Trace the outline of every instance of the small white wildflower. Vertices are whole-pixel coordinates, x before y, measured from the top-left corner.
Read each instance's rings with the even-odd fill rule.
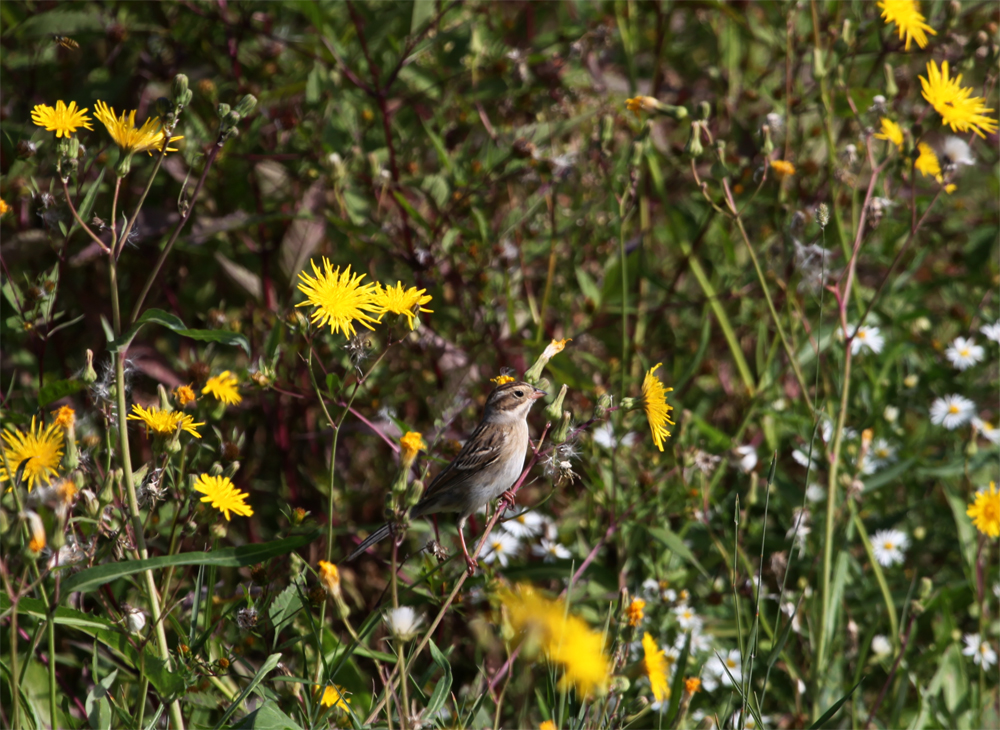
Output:
[[[1000,444],[1000,428],[995,426],[990,422],[976,417],[972,419],[972,423],[980,434],[994,445]]]
[[[976,364],[984,358],[984,351],[983,347],[976,344],[972,338],[956,337],[944,353],[946,357],[956,369],[963,371]]]
[[[685,631],[694,630],[700,630],[703,622],[693,609],[686,605],[679,605],[674,610],[679,626]]]
[[[879,438],[873,442],[863,461],[861,470],[863,474],[872,474],[890,464],[896,461],[896,449],[892,446],[883,438]]]
[[[963,639],[966,645],[962,652],[966,656],[972,656],[974,660],[975,665],[982,665],[985,670],[989,670],[997,660],[997,654],[988,641],[982,641],[979,633],[965,635]]]
[[[745,473],[751,472],[756,466],[758,462],[758,458],[756,450],[752,445],[743,445],[733,449],[734,455],[738,462],[739,468]]]
[[[979,331],[989,340],[991,341],[1000,343],[1000,320],[998,320],[992,324],[985,324],[981,326]]]
[[[122,604],[126,628],[132,633],[140,633],[145,626],[146,622],[145,614],[140,610],[126,604]]]
[[[423,619],[417,615],[414,609],[408,606],[401,606],[397,608],[387,610],[384,617],[385,622],[390,633],[397,639],[401,641],[408,641],[415,637],[421,626]]]
[[[899,410],[897,407],[890,405],[886,405],[883,411],[883,417],[887,422],[891,423],[895,423],[898,418],[899,414]]]
[[[806,498],[809,502],[819,502],[827,498],[827,489],[816,483],[811,483],[808,487],[805,494]]]
[[[726,654],[718,652],[708,660],[704,666],[704,671],[717,678],[725,686],[732,686],[734,681],[738,683],[742,682],[742,672],[741,655],[738,649],[732,649]]]
[[[871,642],[871,649],[876,657],[880,657],[887,656],[891,653],[892,649],[891,643],[885,635],[877,634],[873,638]]]
[[[970,400],[959,394],[951,394],[934,400],[930,409],[931,422],[936,425],[944,425],[945,429],[953,430],[970,421],[974,414],[975,404]]]
[[[484,547],[485,552],[482,557],[483,562],[487,564],[491,564],[496,561],[503,567],[507,567],[510,557],[519,550],[520,542],[517,537],[503,530],[494,530],[490,535]]]
[[[909,546],[909,537],[901,531],[894,529],[877,531],[871,540],[874,555],[879,564],[886,568],[903,562],[904,558],[903,551]]]
[[[851,350],[851,354],[855,356],[865,350],[872,352],[874,354],[879,354],[882,350],[884,346],[884,337],[882,336],[878,327],[863,325],[863,326],[852,329]]]
[[[570,551],[560,543],[548,540],[543,538],[540,542],[540,545],[536,545],[532,546],[532,554],[543,558],[545,562],[553,562],[558,559],[569,559],[571,555]]]
[[[544,519],[538,512],[532,511],[526,511],[519,514],[514,518],[503,521],[503,528],[512,535],[519,539],[530,538],[540,534],[544,528]]]
[[[948,136],[943,143],[943,162],[947,165],[965,165],[970,166],[975,164],[975,160],[972,155],[970,147],[966,141],[956,136]]]
[[[802,466],[814,470],[818,469],[819,466],[815,459],[810,459],[810,456],[804,451],[796,448],[792,453],[792,459]]]

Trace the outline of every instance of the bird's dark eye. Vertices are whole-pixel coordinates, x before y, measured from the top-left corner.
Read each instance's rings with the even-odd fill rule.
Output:
[[[516,392],[515,390],[515,395],[520,398],[521,396],[522,398],[524,394],[523,390],[517,390]]]

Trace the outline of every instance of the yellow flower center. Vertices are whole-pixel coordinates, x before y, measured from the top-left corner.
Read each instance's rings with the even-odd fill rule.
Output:
[[[959,410],[958,406],[954,404],[950,404],[948,410],[949,414],[958,414]]]

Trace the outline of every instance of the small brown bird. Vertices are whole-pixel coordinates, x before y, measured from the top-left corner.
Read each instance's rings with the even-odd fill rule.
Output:
[[[511,488],[523,470],[529,438],[526,418],[534,402],[547,394],[527,383],[518,381],[500,385],[491,392],[486,403],[483,418],[454,460],[440,472],[427,488],[422,498],[410,511],[409,518],[443,512],[458,512],[457,525],[462,549],[470,574],[478,565],[469,553],[465,542],[463,529],[468,517]],[[387,523],[366,538],[345,560],[350,562],[368,548],[391,534],[393,524]]]

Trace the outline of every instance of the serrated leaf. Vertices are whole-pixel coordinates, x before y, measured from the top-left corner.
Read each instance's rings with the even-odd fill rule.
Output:
[[[96,730],[103,730],[111,726],[111,708],[107,698],[119,671],[115,669],[92,687],[85,700],[85,708],[90,726]]]
[[[679,535],[666,528],[650,527],[647,529],[650,535],[660,541],[669,549],[679,557],[688,562],[698,569],[704,577],[709,577],[707,572],[695,557],[691,551],[683,542]]]
[[[437,666],[442,669],[443,675],[437,683],[427,704],[426,712],[428,716],[432,715],[437,712],[443,707],[450,693],[453,679],[450,663],[431,638],[428,644],[432,659]]]
[[[277,635],[284,628],[284,624],[293,620],[295,616],[303,607],[301,595],[301,586],[297,583],[293,583],[276,596],[269,607],[268,614],[275,632],[275,640],[277,640]]]
[[[62,590],[68,593],[76,591],[83,592],[91,591],[111,581],[148,570],[190,565],[206,565],[220,567],[240,567],[252,565],[285,554],[310,543],[319,537],[319,531],[314,531],[306,535],[299,535],[269,542],[222,549],[209,552],[191,552],[139,560],[113,563],[93,567],[73,575],[62,582]]]

